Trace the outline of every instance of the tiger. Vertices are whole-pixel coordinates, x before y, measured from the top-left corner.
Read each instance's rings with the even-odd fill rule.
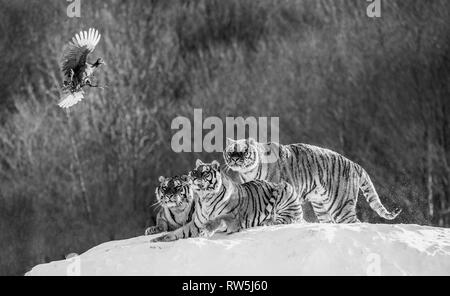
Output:
[[[223,152],[225,164],[232,170],[239,173],[244,182],[252,180],[263,180],[273,182],[285,181],[294,186],[297,197],[303,204],[306,200],[310,202],[319,223],[355,223],[360,222],[356,214],[356,205],[359,192],[362,192],[371,208],[381,217],[388,220],[393,220],[403,211],[397,208],[390,212],[384,207],[367,172],[358,164],[331,150],[307,144],[294,144],[284,145],[273,142],[267,143],[260,143],[252,138],[236,140],[227,139],[227,145]]]
[[[150,235],[168,231],[172,231],[181,227],[191,221],[193,215],[195,199],[194,193],[190,184],[188,176],[184,175],[180,176],[176,176],[168,178],[161,176],[159,178],[160,185],[156,188],[155,192],[157,200],[157,204],[161,206],[156,219],[156,226],[151,226],[145,230],[145,235]]]
[[[252,227],[296,223],[302,223],[302,209],[301,204],[295,196],[293,187],[286,182],[282,182],[277,184],[260,180],[251,181],[243,184],[238,184],[225,174],[221,172],[219,163],[215,161],[208,163],[197,160],[195,169],[189,173],[190,181],[192,188],[197,196],[196,207],[192,221],[180,228],[152,240],[153,242],[170,241],[185,238],[202,236],[209,237],[218,231],[229,234]]]

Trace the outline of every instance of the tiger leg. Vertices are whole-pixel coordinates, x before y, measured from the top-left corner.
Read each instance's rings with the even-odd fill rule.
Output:
[[[301,223],[305,223],[305,221],[303,217],[303,213],[301,211],[300,214],[296,214],[292,215],[291,214],[284,216],[282,220],[283,222],[283,224],[288,224]]]
[[[167,242],[192,237],[198,237],[202,226],[199,226],[198,222],[194,220],[179,228],[166,234],[153,239],[149,242]]]
[[[229,234],[235,233],[241,231],[242,229],[242,225],[241,227],[240,219],[237,217],[229,216],[224,219],[224,220],[226,227],[226,233]]]
[[[163,228],[165,227],[161,225],[155,225],[157,226],[152,226],[148,227],[145,231],[145,235],[147,236],[148,235],[157,234],[162,232],[167,231],[167,228]]]
[[[357,217],[356,212],[356,205],[359,191],[359,187],[355,183],[356,178],[350,178],[350,180],[341,185],[342,190],[338,194],[336,198],[338,202],[334,203],[337,204],[336,209],[330,209],[333,220],[337,223],[361,223]]]
[[[200,229],[199,237],[211,237],[217,230],[219,228],[224,225],[225,222],[224,222],[222,218],[216,218],[211,220],[210,220],[205,223],[203,228]]]
[[[303,216],[302,204],[295,202],[292,204],[288,207],[284,208],[276,213],[275,217],[272,217],[272,219],[266,222],[263,222],[263,225],[269,226],[270,225],[291,224],[298,223],[305,223]]]
[[[346,193],[346,199],[342,198],[343,201],[339,208],[337,209],[332,213],[331,213],[336,223],[360,223],[360,221],[357,217],[356,211],[357,193],[359,191],[353,192],[353,189],[352,192],[347,195]]]
[[[351,198],[348,198],[343,204],[340,209],[338,209],[333,213],[332,214],[336,223],[360,223],[360,221],[357,217],[356,212],[356,206],[355,199]]]
[[[284,215],[279,215],[274,219],[268,220],[261,223],[261,226],[270,226],[287,224],[304,223],[305,223],[305,219],[304,221],[303,217],[293,217],[290,215],[282,216]]]
[[[313,208],[313,210],[316,216],[320,223],[334,223],[334,222],[328,211],[323,203],[317,202],[312,201],[311,204]]]
[[[274,210],[271,218],[266,225],[292,224],[293,223],[303,223],[304,221],[303,215],[302,200],[304,200],[295,190],[293,186],[286,182],[282,182],[276,186],[277,188],[277,192],[273,192],[278,202]]]
[[[145,231],[145,235],[150,235],[157,234],[163,232],[165,232],[169,230],[169,225],[167,221],[164,217],[163,211],[159,211],[156,218],[156,226],[152,226],[147,228]]]
[[[221,216],[214,219],[206,222],[204,226],[200,231],[200,236],[206,237],[210,237],[216,232],[220,230],[226,231],[227,234],[229,234],[237,232],[241,230],[241,227],[239,221],[235,216],[231,215],[224,215],[226,216]]]

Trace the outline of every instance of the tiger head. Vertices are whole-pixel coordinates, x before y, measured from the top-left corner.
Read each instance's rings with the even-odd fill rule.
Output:
[[[222,185],[222,178],[220,170],[220,166],[219,162],[215,161],[208,163],[204,163],[200,160],[197,160],[196,164],[196,168],[189,173],[189,177],[194,191],[199,191],[205,193],[210,193],[219,191]]]
[[[248,139],[243,139],[235,141],[230,139],[227,139],[228,144],[223,153],[225,161],[228,167],[234,171],[241,172],[246,172],[250,171],[254,169],[258,166],[260,159],[257,143],[252,137]]]
[[[182,176],[177,176],[169,178],[166,178],[162,176],[159,179],[160,185],[157,187],[155,192],[158,203],[163,207],[168,208],[177,208],[181,210],[185,208],[190,205],[193,200],[193,193],[192,189],[190,185],[188,176],[184,175]]]

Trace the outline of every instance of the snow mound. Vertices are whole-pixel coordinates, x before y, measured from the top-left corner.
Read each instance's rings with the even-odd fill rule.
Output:
[[[114,241],[102,244],[77,257],[36,266],[25,275],[183,275],[191,276],[198,275],[450,275],[450,229],[412,225],[356,224],[293,224],[287,225],[255,228],[231,235],[217,234],[212,238],[193,238],[167,243],[149,243],[150,239],[155,236],[145,236],[119,241]]]

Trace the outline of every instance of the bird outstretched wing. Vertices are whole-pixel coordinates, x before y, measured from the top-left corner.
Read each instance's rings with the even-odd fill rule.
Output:
[[[71,42],[68,43],[63,55],[61,67],[62,71],[66,77],[70,77],[71,69],[75,72],[86,64],[86,60],[89,53],[93,52],[96,46],[100,40],[101,36],[96,29],[91,28],[87,31],[82,31],[74,36]]]
[[[84,92],[82,90],[75,92],[71,92],[69,91],[64,93],[61,99],[58,103],[58,106],[62,108],[68,108],[76,104],[84,98]]]

